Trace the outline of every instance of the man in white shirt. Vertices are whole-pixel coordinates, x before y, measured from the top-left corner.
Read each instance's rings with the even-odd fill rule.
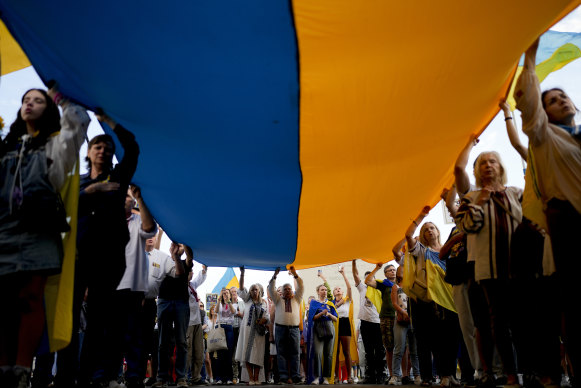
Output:
[[[146,240],[155,236],[157,229],[155,222],[141,195],[139,187],[133,185],[129,187],[125,202],[125,211],[129,233],[129,241],[126,246],[125,251],[126,269],[114,295],[114,300],[110,302],[120,308],[115,309],[116,328],[105,333],[105,343],[112,344],[109,350],[108,360],[101,360],[105,376],[115,375],[121,366],[123,357],[123,350],[125,350],[127,362],[126,380],[127,378],[127,388],[140,387],[145,375],[145,369],[140,367],[143,348],[140,322],[143,314],[143,306],[144,294],[147,290],[148,278],[148,262],[145,252]],[[116,387],[116,381],[111,381],[109,386]],[[139,211],[139,215],[133,212],[135,205]]]
[[[300,366],[300,336],[299,323],[301,318],[300,313],[300,306],[302,299],[304,290],[303,281],[296,272],[295,268],[291,266],[290,271],[298,285],[296,293],[293,296],[292,286],[288,283],[283,285],[282,290],[282,295],[278,294],[275,288],[275,280],[281,268],[277,268],[268,286],[268,294],[275,305],[275,339],[277,354],[277,362],[281,382],[286,383],[291,377],[293,385],[301,383]],[[290,362],[290,376],[288,376],[288,365]]]
[[[352,260],[352,271],[356,287],[360,294],[360,305],[358,317],[360,320],[360,331],[365,351],[365,377],[362,384],[383,384],[384,380],[385,358],[385,350],[381,340],[381,333],[379,313],[377,309],[370,299],[366,296],[367,290],[367,285],[361,281],[356,264],[356,260]],[[366,271],[365,276],[369,275],[372,272]]]
[[[203,323],[200,311],[200,299],[196,290],[206,279],[207,273],[207,266],[202,264],[202,269],[193,280],[193,272],[190,272],[189,277],[190,281],[188,286],[189,296],[190,318],[186,338],[188,345],[188,355],[189,365],[191,372],[191,385],[197,385],[202,384],[201,373],[202,365],[204,360]]]

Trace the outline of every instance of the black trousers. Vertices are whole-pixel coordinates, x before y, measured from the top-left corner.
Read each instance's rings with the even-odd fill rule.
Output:
[[[367,379],[375,380],[382,384],[384,378],[385,360],[385,350],[381,338],[381,333],[380,324],[367,321],[361,320],[360,330],[365,351],[366,368],[365,373]]]

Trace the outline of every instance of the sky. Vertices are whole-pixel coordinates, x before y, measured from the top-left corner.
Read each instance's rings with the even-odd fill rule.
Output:
[[[503,113],[499,113],[479,137],[479,143],[474,147],[467,165],[471,167],[477,155],[484,151],[495,150],[499,152],[507,169],[509,186],[524,187],[524,164],[521,158],[511,146],[507,136]],[[32,67],[24,69],[4,76],[0,78],[0,115],[4,120],[6,128],[15,120],[22,96],[29,88],[44,88],[44,85]],[[558,71],[549,75],[541,85],[542,90],[554,87],[562,87],[577,105],[581,107],[581,60],[576,60]],[[430,221],[436,224],[441,232],[442,240],[445,241],[453,225],[445,220],[445,208],[441,201],[430,213],[424,222]],[[551,29],[558,31],[575,32],[581,32],[581,7],[575,10]],[[201,296],[211,291],[225,272],[226,268],[220,267],[209,267],[207,281],[197,289]],[[249,286],[254,283],[261,283],[266,286],[274,271],[246,270],[246,285]],[[89,129],[88,138],[102,133],[102,129],[90,111],[89,113],[92,119]],[[526,136],[520,130],[520,112],[514,111],[515,121],[522,143],[526,145],[528,141]],[[277,284],[292,283],[292,277],[283,269],[278,278]],[[168,252],[170,243],[169,239],[165,235],[161,247],[161,251]],[[86,142],[81,151],[81,161],[86,156]],[[201,265],[196,262],[194,268],[194,273],[201,269]],[[467,168],[471,181],[474,182],[472,171]],[[86,172],[86,166],[82,162],[81,173]],[[239,277],[239,269],[235,267],[235,272]]]

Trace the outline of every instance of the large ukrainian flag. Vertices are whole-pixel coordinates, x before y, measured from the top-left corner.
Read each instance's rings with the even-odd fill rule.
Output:
[[[390,0],[213,0],[162,2],[154,1],[64,1],[1,0],[1,17],[44,81],[57,80],[65,94],[91,108],[100,107],[136,134],[142,151],[136,176],[151,210],[172,239],[192,245],[199,260],[209,265],[273,268],[293,263],[298,269],[359,258],[374,262],[390,259],[392,245],[401,238],[412,214],[426,204],[435,204],[442,187],[450,183],[453,162],[470,133],[482,130],[498,111],[498,101],[506,96],[522,52],[544,31],[578,5],[581,0],[398,1]],[[5,33],[1,38],[4,67],[7,53]]]

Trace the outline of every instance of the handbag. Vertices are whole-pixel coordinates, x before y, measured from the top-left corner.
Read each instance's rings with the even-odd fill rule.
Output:
[[[315,333],[319,339],[333,338],[333,323],[329,320],[318,320],[316,321],[315,322],[314,329]]]
[[[256,329],[257,334],[261,336],[265,336],[266,332],[266,325],[260,324],[257,322],[261,320],[263,315],[263,311],[261,307],[260,311],[260,315],[256,320],[255,331]]]
[[[225,332],[223,328],[219,325],[215,325],[213,329],[208,333],[207,346],[207,351],[211,353],[215,351],[228,349]]]
[[[428,302],[431,300],[428,296],[428,290],[427,271],[426,267],[425,258],[416,257],[416,266],[415,277],[413,283],[411,287],[410,292],[413,296],[423,301]]]
[[[543,258],[544,237],[538,225],[523,217],[521,221],[511,212],[507,209],[505,205],[494,197],[493,199],[505,212],[519,223],[511,236],[509,260],[509,272],[511,278],[526,278],[533,279],[543,274],[542,262]]]

